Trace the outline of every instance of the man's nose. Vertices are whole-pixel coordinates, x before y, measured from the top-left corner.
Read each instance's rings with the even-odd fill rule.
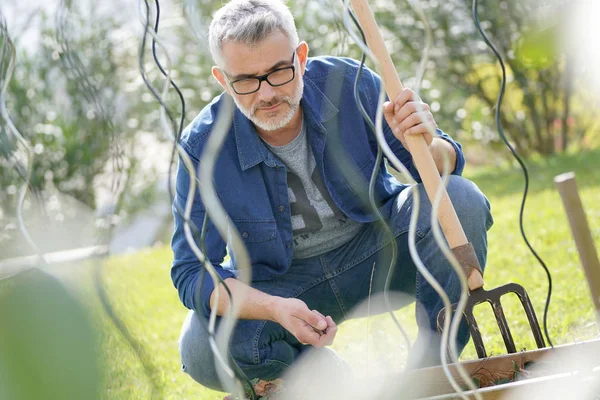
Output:
[[[276,91],[275,90],[267,81],[263,81],[259,89],[258,94],[259,100],[266,102],[268,102],[273,99],[276,95]]]

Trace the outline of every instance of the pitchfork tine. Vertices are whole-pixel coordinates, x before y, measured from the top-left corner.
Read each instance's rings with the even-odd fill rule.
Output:
[[[500,299],[504,295],[510,293],[516,294],[520,301],[526,314],[537,346],[540,348],[546,347],[542,334],[533,306],[526,291],[522,286],[515,283],[510,283],[503,286],[487,291],[481,288],[471,291],[466,306],[464,313],[479,358],[486,358],[487,354],[479,329],[478,325],[473,313],[474,307],[482,303],[489,303],[492,307],[496,320],[505,344],[508,353],[516,353],[516,348]],[[438,329],[440,332],[444,322],[445,314],[445,309],[442,309],[438,315]],[[453,304],[452,309],[456,311],[456,304]]]

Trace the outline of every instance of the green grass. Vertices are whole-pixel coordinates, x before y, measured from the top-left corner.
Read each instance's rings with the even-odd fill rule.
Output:
[[[549,330],[555,344],[568,343],[589,339],[597,335],[593,307],[562,205],[553,183],[553,176],[566,171],[576,171],[581,195],[597,246],[600,247],[600,173],[592,168],[600,166],[600,150],[585,153],[563,156],[531,163],[531,191],[525,214],[525,229],[531,241],[552,272],[554,290],[549,316]],[[169,265],[172,257],[168,246],[110,259],[105,266],[105,283],[116,312],[125,322],[134,336],[146,349],[155,368],[151,379],[159,389],[160,397],[168,399],[221,399],[223,395],[200,387],[180,371],[177,343],[180,327],[186,314],[169,279]],[[521,283],[529,293],[541,322],[547,289],[547,281],[544,273],[521,240],[517,223],[523,180],[518,168],[471,168],[465,174],[477,183],[491,201],[495,224],[489,234],[489,258],[485,276],[487,289],[511,282]],[[334,348],[354,366],[368,369],[369,374],[388,373],[392,371],[401,371],[406,355],[399,333],[387,314],[351,321],[342,325]],[[151,385],[136,357],[105,317],[95,312],[103,335],[103,352],[107,366],[104,399],[145,399],[149,397]],[[523,314],[512,298],[505,306],[518,347],[530,349],[535,347]],[[490,354],[504,353],[501,339],[491,323],[491,314],[481,312],[480,317],[485,342]],[[412,306],[397,312],[398,318],[414,340],[416,332]],[[462,359],[475,358],[474,348],[469,344]],[[97,312],[98,304],[93,301],[92,306]]]

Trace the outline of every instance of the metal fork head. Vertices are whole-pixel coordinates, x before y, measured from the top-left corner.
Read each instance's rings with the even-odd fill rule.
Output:
[[[482,288],[471,291],[463,314],[466,319],[479,358],[486,358],[487,354],[478,325],[473,313],[474,307],[482,303],[489,303],[491,306],[508,353],[517,353],[515,345],[500,299],[504,295],[511,293],[517,295],[523,307],[538,348],[543,348],[545,345],[540,326],[535,313],[533,306],[527,293],[521,285],[514,283],[510,283],[487,291]],[[446,314],[444,307],[438,314],[438,331],[441,332]],[[457,304],[452,304],[452,311],[455,312]]]

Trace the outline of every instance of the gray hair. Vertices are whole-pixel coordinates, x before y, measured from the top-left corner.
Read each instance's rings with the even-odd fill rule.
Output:
[[[209,29],[209,46],[213,59],[218,66],[223,67],[222,50],[223,42],[233,42],[253,45],[258,43],[277,30],[281,31],[290,41],[293,48],[297,47],[299,40],[293,16],[287,6],[280,0],[232,0],[216,12]]]

